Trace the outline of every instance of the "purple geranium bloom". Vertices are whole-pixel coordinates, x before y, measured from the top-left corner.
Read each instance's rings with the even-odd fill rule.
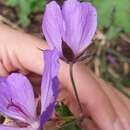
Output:
[[[54,109],[55,104],[57,95],[58,95],[58,81],[57,76],[59,65],[58,60],[57,62],[58,57],[56,51],[50,51],[46,50],[44,58],[45,62],[45,66],[42,80],[41,89],[41,111],[39,115],[37,113],[37,107],[34,96],[33,89],[30,82],[29,81],[26,77],[21,74],[17,73],[12,74],[7,77],[0,78],[0,113],[7,117],[11,119],[12,122],[11,122],[4,124],[0,124],[0,130],[41,130],[43,126],[44,123],[48,120],[52,113]]]
[[[43,20],[42,28],[46,39],[48,43],[51,48],[56,48],[60,53],[60,57],[67,62],[76,62],[81,55],[84,51],[87,46],[90,45],[92,38],[94,35],[96,30],[97,22],[97,16],[95,7],[93,7],[90,3],[86,2],[80,2],[77,0],[66,0],[61,8],[55,1],[50,2],[47,6],[45,12]]]

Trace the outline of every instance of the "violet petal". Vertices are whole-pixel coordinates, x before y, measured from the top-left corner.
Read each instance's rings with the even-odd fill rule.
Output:
[[[35,118],[35,103],[33,91],[32,87],[29,81],[26,77],[21,74],[17,73],[13,73],[6,78],[0,78],[0,112],[9,117],[17,119],[24,121],[28,120],[28,119],[30,120],[34,118]]]
[[[79,50],[84,47],[87,47],[91,42],[93,36],[96,30],[96,22],[97,24],[96,17],[96,11],[94,7],[89,3],[85,2],[81,3],[77,0],[69,0],[65,1],[63,6],[62,8],[62,12],[65,25],[65,31],[63,36],[63,40],[67,43],[69,44],[69,45],[73,50],[75,54],[79,53]]]
[[[54,1],[50,2],[49,4],[47,4],[44,15],[43,19],[42,28],[44,34],[47,41],[47,42],[51,48],[55,48],[59,50],[60,52],[61,50],[61,42],[62,42],[61,38],[63,25],[62,26],[63,22],[62,19],[61,10],[58,4]]]
[[[45,66],[42,80],[41,91],[41,102],[42,108],[41,113],[40,126],[42,127],[43,125],[49,118],[51,116],[54,109],[55,104],[58,93],[59,82],[57,77],[59,68],[59,61],[58,63],[59,56],[56,50],[51,51],[47,50],[44,52],[44,56]]]
[[[83,12],[82,14],[84,18],[84,24],[83,26],[81,39],[79,49],[83,49],[81,48],[86,47],[90,44],[91,44],[92,39],[96,31],[97,23],[97,15],[95,7],[90,4],[91,3],[86,2],[82,2],[81,4],[82,8],[82,12]]]
[[[23,128],[17,128],[4,125],[0,124],[0,130],[32,130],[32,128],[31,127]]]

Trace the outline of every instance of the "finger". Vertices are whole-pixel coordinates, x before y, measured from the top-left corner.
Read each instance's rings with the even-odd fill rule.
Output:
[[[120,97],[129,110],[130,112],[130,99],[125,96],[119,91],[115,89],[112,87],[113,91]]]
[[[0,55],[2,62],[2,63],[4,67],[7,71],[8,72],[16,70],[15,69],[10,60],[6,46],[2,45],[1,44],[0,51]]]
[[[65,105],[67,105],[76,118],[79,119],[80,117],[80,111],[77,103],[75,99],[72,94],[68,91],[62,86],[60,90],[60,92],[59,96],[58,101],[63,102],[64,102]],[[94,122],[94,121],[91,120],[87,117],[89,116],[88,113],[85,113],[85,117],[86,116],[80,123],[80,127],[85,130],[99,130]],[[85,109],[84,105],[83,108]]]
[[[115,110],[119,117],[122,122],[123,126],[124,126],[125,130],[128,130],[130,127],[130,117],[129,119],[130,115],[130,112],[127,106],[124,102],[121,96],[120,96],[114,91],[114,87],[113,89],[110,85],[106,85],[106,84],[102,82],[102,88],[103,88],[105,92],[108,96],[112,103],[112,105],[113,105]]]
[[[100,130],[96,125],[94,122],[95,121],[93,121],[88,118],[86,119],[84,119],[82,123],[82,128],[86,128],[86,130]]]
[[[8,73],[13,72],[20,72],[24,74],[27,74],[28,73],[24,67],[23,68],[22,64],[20,64],[19,60],[18,60],[16,55],[14,53],[11,48],[8,50],[8,47],[3,44],[0,46],[0,55],[2,63],[3,66]],[[3,75],[2,73],[1,76]]]
[[[0,75],[5,76],[8,74],[7,70],[6,70],[0,60]]]
[[[118,90],[114,88],[111,84],[107,84],[107,87],[111,87],[112,90],[121,98],[122,102],[126,105],[130,112],[130,99],[124,95]],[[98,79],[96,76],[92,76],[97,80],[98,80],[98,81],[101,85],[101,87],[103,87],[103,90],[105,85],[106,87],[106,81],[105,83],[102,79]],[[124,87],[124,89],[125,89],[125,88]]]
[[[71,111],[75,116],[77,118],[81,117],[80,116],[80,111],[77,103],[74,97],[66,88],[62,86],[60,89],[60,92],[58,97],[58,101],[60,102],[64,102],[64,104],[68,106]]]
[[[93,77],[90,71],[88,70],[87,70],[85,66],[80,64],[75,64],[74,73],[74,77],[77,87],[78,92],[80,99],[81,102],[85,105],[86,111],[86,112],[90,111],[89,112],[92,118],[101,130],[115,130],[116,128],[117,127],[122,130],[122,125],[118,118],[118,117],[109,99],[100,86],[100,85]],[[69,78],[69,70],[68,65],[64,65],[64,67],[62,62],[62,69],[61,67],[60,77],[65,85],[65,86],[69,87],[67,89],[74,95],[71,83]],[[64,75],[62,75],[63,73],[64,71]]]
[[[43,43],[41,44],[35,43],[35,38],[34,41],[34,42],[33,42],[30,44],[31,41],[29,41],[29,43],[27,45],[21,44],[20,43],[21,49],[17,50],[18,49],[15,49],[15,53],[16,57],[19,61],[20,64],[29,71],[39,74],[42,74],[44,66],[43,55],[43,51],[42,51],[38,48],[45,49],[45,47],[43,48],[41,47],[42,45],[43,44],[44,47],[44,43]],[[26,39],[30,39],[32,38],[28,38]],[[33,38],[31,39],[33,40]],[[17,46],[16,48],[18,48]]]
[[[4,62],[4,65],[8,71],[12,71],[12,69],[14,66],[16,70],[18,69],[23,72],[24,71],[29,71],[34,72],[40,74],[42,74],[43,70],[43,52],[38,48],[44,49],[46,48],[45,43],[44,41],[35,37],[22,32],[11,29],[6,26],[2,25],[0,25],[0,34],[3,34],[1,35],[0,36],[0,42],[1,40],[0,48],[0,52],[2,52],[2,54],[0,54],[0,59],[1,57]],[[12,63],[13,67],[11,65]]]

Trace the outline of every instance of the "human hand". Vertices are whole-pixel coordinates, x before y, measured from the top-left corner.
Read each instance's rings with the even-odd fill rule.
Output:
[[[86,124],[85,128],[90,127],[89,129],[94,130],[129,130],[130,126],[130,104],[129,100],[109,85],[105,83],[101,80],[94,76],[90,70],[85,66],[79,63],[74,65],[74,76],[79,96],[84,109],[84,115],[89,116],[93,119],[87,123],[83,123],[83,125]],[[42,74],[43,70],[44,61],[43,60],[43,55],[42,51],[38,48],[44,49],[47,47],[46,46],[43,41],[32,36],[25,34],[24,33],[15,31],[6,27],[2,25],[0,25],[0,42],[1,40],[0,47],[0,75],[3,76],[9,74],[10,72],[19,70],[20,72],[25,73],[33,72],[38,74]],[[77,117],[79,114],[78,107],[76,107],[76,103],[71,83],[69,77],[69,72],[68,65],[61,61],[61,65],[59,77],[63,87],[61,87],[61,92],[62,98],[66,97],[65,98],[67,104]]]

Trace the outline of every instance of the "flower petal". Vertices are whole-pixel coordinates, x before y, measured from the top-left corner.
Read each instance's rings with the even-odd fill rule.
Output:
[[[41,106],[42,104],[41,118],[40,123],[42,127],[43,125],[48,119],[51,115],[54,109],[55,104],[58,93],[58,90],[59,82],[57,77],[59,68],[59,61],[58,63],[59,56],[56,50],[51,51],[47,50],[46,50],[44,54],[44,56],[45,66],[42,80],[41,93]]]
[[[96,30],[97,19],[96,18],[96,11],[94,7],[89,3],[85,2],[81,3],[77,0],[69,0],[65,1],[63,6],[62,8],[62,12],[64,20],[65,26],[65,31],[63,37],[64,41],[69,44],[69,45],[73,50],[75,54],[79,53],[79,50],[85,46],[87,47],[89,45]]]
[[[62,29],[63,25],[61,12],[59,5],[54,1],[53,1],[49,3],[46,7],[44,15],[43,20],[42,26],[43,32],[48,43],[51,48],[57,48],[60,52],[61,50],[61,41],[62,43],[61,38]]]
[[[0,112],[7,116],[24,121],[28,119],[30,120],[35,118],[35,101],[32,87],[29,81],[26,77],[21,74],[17,73],[14,73],[9,76],[4,78],[0,78]]]
[[[32,128],[31,127],[23,128],[17,128],[4,125],[1,124],[0,126],[0,130],[32,130]]]
[[[82,36],[80,43],[79,49],[82,49],[83,47],[87,47],[91,42],[94,35],[96,31],[97,23],[97,15],[95,7],[93,7],[90,3],[85,2],[81,3],[82,9],[83,14],[82,12],[82,14],[85,16],[83,16],[85,20],[84,21],[83,31]]]

